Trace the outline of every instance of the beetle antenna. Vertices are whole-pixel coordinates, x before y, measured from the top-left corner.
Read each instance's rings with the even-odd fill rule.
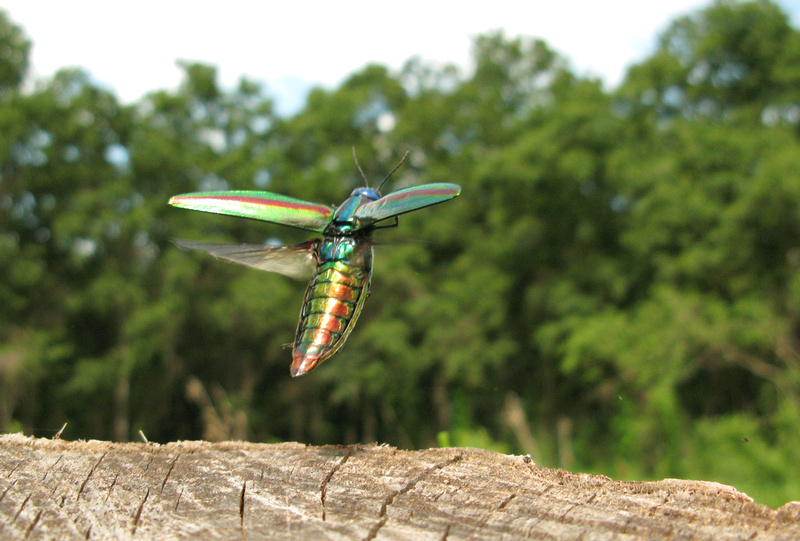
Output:
[[[362,177],[365,182],[366,187],[369,188],[369,185],[368,180],[361,167],[359,163],[356,155],[355,146],[353,146],[352,149],[353,157],[356,165]]]
[[[389,174],[385,177],[376,190],[378,192],[380,192],[380,189],[385,182],[398,170],[405,160],[409,153],[409,151],[406,151],[400,161]]]

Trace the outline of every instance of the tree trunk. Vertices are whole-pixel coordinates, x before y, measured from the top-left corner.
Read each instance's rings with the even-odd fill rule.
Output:
[[[603,477],[538,467],[527,458],[468,448],[448,448],[408,451],[373,445],[311,447],[295,443],[274,444],[181,442],[162,445],[141,443],[73,442],[27,438],[21,435],[0,436],[0,538],[50,539],[211,538],[236,539],[432,539],[652,539],[656,538],[729,539],[800,539],[800,502],[793,502],[774,511],[730,487],[703,481],[619,482]]]

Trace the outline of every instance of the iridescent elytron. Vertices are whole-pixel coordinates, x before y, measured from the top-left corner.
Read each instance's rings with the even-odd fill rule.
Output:
[[[460,186],[448,183],[434,183],[402,189],[381,198],[379,189],[358,188],[337,208],[307,202],[267,192],[247,191],[224,191],[183,194],[171,198],[169,204],[177,207],[257,219],[321,233],[324,237],[293,246],[227,245],[177,241],[178,246],[206,251],[215,256],[263,270],[280,273],[295,278],[312,276],[305,294],[293,347],[292,376],[305,374],[340,349],[353,328],[368,295],[372,271],[372,248],[370,239],[375,229],[396,226],[398,215],[449,200],[459,195]],[[380,222],[393,218],[394,222],[383,226]]]

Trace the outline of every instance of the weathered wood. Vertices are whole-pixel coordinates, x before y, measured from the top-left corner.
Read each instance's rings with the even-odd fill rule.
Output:
[[[203,538],[281,539],[578,539],[651,539],[655,538],[730,539],[800,539],[800,502],[791,502],[775,512],[728,486],[701,481],[618,482],[608,478],[539,467],[526,458],[467,448],[452,448],[406,451],[383,446],[340,446],[312,447],[294,443],[272,444],[183,442],[163,444],[52,441],[9,434],[0,438],[0,538],[62,539]]]

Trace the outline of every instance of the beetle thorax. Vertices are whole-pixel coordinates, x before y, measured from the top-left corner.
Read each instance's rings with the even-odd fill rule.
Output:
[[[332,236],[323,239],[320,248],[320,254],[323,261],[334,261],[347,260],[353,253],[356,247],[356,241],[354,238],[345,236]]]
[[[367,187],[359,187],[352,192],[350,197],[355,197],[359,196],[367,198],[374,201],[380,199],[380,193],[377,191]]]

